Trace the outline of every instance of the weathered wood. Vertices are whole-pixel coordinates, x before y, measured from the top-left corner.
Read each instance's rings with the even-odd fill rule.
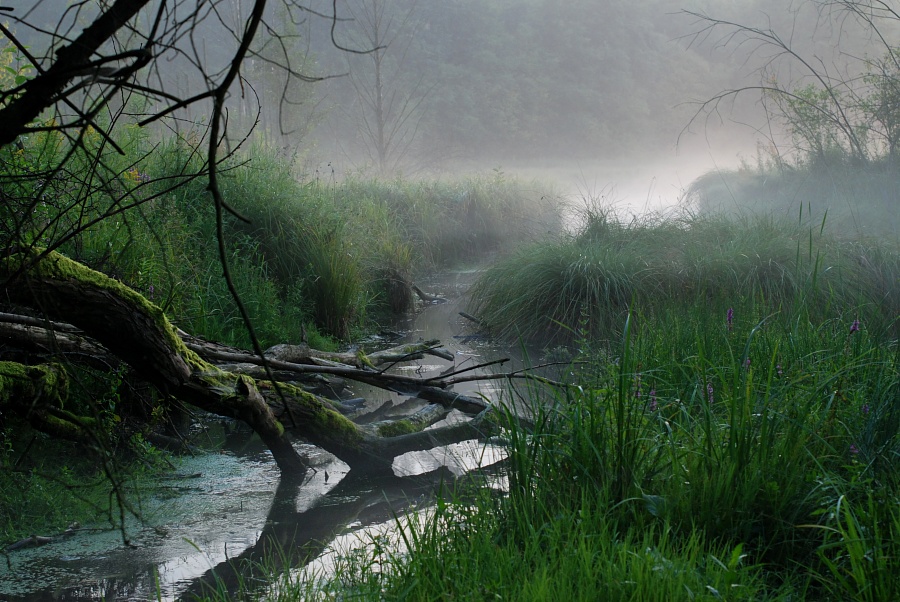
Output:
[[[426,293],[419,288],[415,285],[411,285],[412,289],[421,300],[426,303],[445,303],[447,299],[439,296],[433,295]]]
[[[457,312],[462,317],[475,323],[483,327],[487,327],[486,323],[480,319],[464,311]]]
[[[28,548],[41,546],[56,542],[72,536],[85,530],[81,528],[79,523],[76,522],[71,524],[61,533],[55,536],[41,536],[33,534],[27,537],[7,546],[4,551],[8,552]]]
[[[470,412],[483,411],[485,404],[459,396],[438,394],[440,381],[419,379],[377,371],[362,360],[359,367],[342,365],[325,358],[311,358],[317,365],[301,364],[217,349],[215,345],[191,345],[208,357],[263,361],[279,371],[333,373],[391,389],[402,388],[432,397],[445,408],[430,408],[417,417],[407,418],[392,430],[384,425],[360,427],[340,414],[333,403],[290,384],[281,385],[222,370],[188,347],[160,309],[128,287],[53,252],[42,258],[37,253],[17,254],[0,259],[0,278],[6,278],[2,288],[9,299],[45,312],[48,318],[63,320],[77,327],[165,393],[215,414],[240,419],[252,427],[269,447],[284,476],[304,476],[308,468],[285,435],[285,428],[341,458],[351,466],[388,471],[395,455],[486,434],[491,430],[482,417],[463,428],[459,425],[422,432],[453,406]],[[44,398],[42,420],[52,422],[60,417],[63,395],[44,395],[38,391],[31,396]],[[434,341],[420,345],[414,353],[431,351]],[[68,425],[85,425],[78,417],[69,417]],[[409,348],[400,350],[401,357],[408,357]],[[0,385],[0,394],[14,389]]]
[[[421,359],[426,355],[433,355],[451,361],[455,358],[449,351],[441,348],[439,339],[396,346],[391,348],[366,354],[361,351],[353,352],[325,352],[312,349],[307,345],[297,345],[283,344],[277,345],[265,351],[266,358],[274,359],[297,364],[313,364],[317,360],[326,360],[357,368],[373,367],[391,363]]]

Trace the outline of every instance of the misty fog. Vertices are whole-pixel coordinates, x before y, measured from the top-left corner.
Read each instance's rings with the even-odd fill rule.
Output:
[[[301,9],[290,3],[271,3],[252,57],[242,70],[243,84],[232,91],[228,141],[235,144],[249,133],[295,158],[302,176],[338,178],[347,173],[416,177],[491,170],[553,181],[568,194],[601,198],[629,211],[675,204],[693,180],[706,172],[754,164],[786,139],[781,124],[767,117],[762,93],[751,89],[704,108],[700,104],[721,92],[776,81],[786,89],[811,82],[810,71],[794,58],[727,28],[711,30],[699,14],[776,33],[803,59],[832,75],[849,79],[858,74],[865,58],[883,53],[883,47],[859,21],[822,12],[821,6],[810,2],[706,0],[628,2],[521,0],[422,2],[411,0],[314,0]],[[220,76],[232,42],[252,3],[247,0],[223,2],[179,41],[183,56],[156,66],[153,76],[183,98]],[[89,7],[70,14],[59,27],[59,11],[49,2],[34,2],[23,17],[50,30],[76,31],[91,20]],[[45,32],[19,29],[19,35],[41,49]],[[185,110],[184,120],[201,119],[206,107]],[[897,21],[884,24],[882,34],[896,39]]]

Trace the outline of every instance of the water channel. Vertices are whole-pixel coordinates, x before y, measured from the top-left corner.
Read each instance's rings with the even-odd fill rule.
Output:
[[[254,436],[233,424],[215,421],[207,425],[207,435],[223,442],[222,451],[179,459],[176,473],[135,492],[131,496],[141,518],[128,517],[122,530],[104,524],[42,547],[13,551],[0,560],[0,601],[180,600],[203,594],[215,585],[235,590],[239,584],[262,576],[235,572],[236,560],[279,554],[297,568],[311,563],[326,574],[340,546],[345,546],[356,536],[380,532],[394,524],[395,516],[429,505],[440,483],[502,459],[502,449],[472,441],[425,452],[409,453],[394,460],[394,477],[374,479],[348,471],[348,466],[320,449],[300,444],[317,470],[302,486],[282,484],[270,454]],[[448,302],[429,305],[398,327],[407,330],[406,340],[440,339],[455,356],[453,363],[433,357],[400,365],[397,369],[432,377],[452,367],[463,368],[500,357],[503,351],[482,337],[472,336],[473,324],[458,315],[475,272],[453,272],[418,283],[430,293],[446,298]],[[366,398],[366,408],[377,408],[390,400],[393,413],[410,413],[423,404],[379,389],[353,387],[353,395]],[[497,399],[500,392],[495,380],[456,385],[455,391]],[[464,415],[452,412],[445,421],[462,420]],[[502,371],[515,369],[507,363]]]

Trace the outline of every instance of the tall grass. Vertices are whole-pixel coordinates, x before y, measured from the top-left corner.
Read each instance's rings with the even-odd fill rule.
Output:
[[[886,299],[894,299],[896,283],[877,289],[890,276],[868,274],[868,265],[896,269],[890,250],[835,241],[819,227],[794,228],[749,218],[739,223],[711,219],[631,225],[596,220],[572,239],[540,247],[540,256],[552,259],[548,249],[561,249],[563,267],[577,250],[576,265],[587,267],[587,254],[606,257],[604,266],[590,266],[590,274],[610,274],[614,267],[642,261],[644,273],[590,286],[620,304],[612,316],[596,318],[587,312],[610,310],[585,303],[573,316],[571,330],[579,360],[565,370],[566,388],[518,390],[515,403],[498,410],[508,449],[505,492],[476,486],[409,523],[398,523],[405,549],[395,552],[378,547],[348,555],[340,574],[320,585],[322,594],[366,599],[454,599],[863,600],[893,599],[900,589],[897,549],[900,453],[900,356]],[[504,281],[525,296],[537,282]],[[528,401],[529,429],[518,418],[524,399]],[[597,337],[597,323],[622,321]],[[669,265],[675,275],[652,267]],[[530,268],[510,260],[524,274]]]
[[[836,239],[823,229],[823,223],[781,222],[770,216],[746,216],[732,220],[721,216],[682,215],[673,217],[650,216],[622,224],[604,212],[592,212],[579,232],[561,239],[529,246],[486,270],[473,289],[473,311],[502,336],[525,338],[547,343],[572,341],[579,329],[595,337],[614,337],[631,308],[641,307],[640,320],[652,319],[674,309],[690,311],[700,301],[708,311],[718,313],[735,304],[746,304],[760,318],[771,313],[803,313],[813,319],[845,311],[861,312],[872,331],[896,334],[900,302],[900,254],[894,245]]]
[[[471,261],[510,247],[536,231],[538,223],[546,218],[558,224],[547,187],[505,177],[501,173],[434,182],[350,178],[342,182],[299,178],[291,162],[258,144],[231,156],[223,167],[219,185],[228,204],[245,220],[227,216],[225,230],[233,276],[264,344],[297,338],[302,330],[320,330],[339,339],[348,339],[355,328],[365,327],[366,317],[385,311],[403,312],[413,307],[409,283],[417,274],[456,262]],[[76,152],[64,174],[40,176],[68,148],[66,140],[53,134],[39,134],[25,140],[25,149],[6,148],[0,159],[6,201],[0,213],[0,232],[5,244],[61,245],[62,252],[125,281],[160,303],[182,326],[226,343],[248,346],[247,336],[240,332],[235,305],[223,284],[217,262],[215,214],[202,176],[204,155],[196,150],[203,136],[194,130],[178,137],[155,140],[138,128],[119,124],[116,130],[126,154],[102,151],[102,168],[89,162],[86,154]],[[102,138],[88,128],[84,134],[88,149],[102,149]],[[111,210],[114,217],[94,222]]]
[[[486,487],[438,504],[432,513],[400,527],[406,550],[392,554],[381,548],[353,555],[324,591],[366,600],[503,599],[720,600],[887,600],[896,597],[900,583],[896,538],[900,497],[896,476],[900,430],[892,415],[900,392],[900,364],[895,344],[884,344],[851,323],[819,325],[785,316],[760,320],[736,310],[729,325],[725,314],[709,317],[699,310],[674,314],[655,324],[627,318],[614,348],[589,352],[587,365],[572,366],[578,385],[559,391],[530,392],[532,429],[526,432],[513,411],[502,413],[509,453],[505,495]],[[866,444],[866,432],[880,431],[879,445]]]

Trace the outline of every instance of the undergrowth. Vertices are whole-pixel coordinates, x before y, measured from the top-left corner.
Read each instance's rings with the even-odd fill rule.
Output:
[[[640,307],[639,320],[651,320],[669,313],[689,315],[700,306],[707,312],[720,313],[734,304],[746,303],[759,319],[771,314],[793,315],[802,308],[815,321],[853,309],[865,314],[871,332],[897,337],[900,311],[900,251],[890,243],[838,239],[825,230],[825,220],[813,223],[801,219],[786,223],[771,216],[748,215],[736,218],[703,215],[647,216],[625,224],[603,211],[591,210],[580,230],[572,235],[531,245],[489,267],[472,289],[472,311],[502,337],[533,339],[544,345],[572,342],[580,330],[607,340],[616,336],[630,309]]]
[[[347,553],[331,577],[293,575],[278,587],[280,599],[351,598],[365,600],[503,599],[652,600],[891,600],[900,596],[900,511],[900,412],[900,350],[894,337],[896,314],[884,301],[896,298],[896,278],[854,272],[884,250],[837,252],[822,228],[788,228],[768,222],[703,220],[641,229],[603,223],[563,244],[602,245],[608,258],[617,250],[633,256],[632,244],[650,249],[647,263],[676,251],[693,259],[680,265],[685,275],[659,282],[643,274],[641,283],[655,294],[621,291],[620,324],[598,337],[596,323],[581,308],[569,333],[578,360],[559,373],[563,388],[518,388],[499,409],[507,448],[505,494],[483,484],[397,523],[397,545],[369,545]],[[643,242],[668,240],[672,244],[651,248]],[[742,259],[751,242],[758,253]],[[740,228],[759,225],[760,232],[743,232]],[[894,283],[877,289],[880,278]]]
[[[699,310],[652,323],[628,316],[616,346],[599,348],[583,339],[586,363],[571,366],[573,385],[557,391],[519,391],[527,399],[534,428],[525,431],[511,405],[504,412],[508,450],[506,495],[486,487],[450,502],[439,501],[431,513],[398,525],[403,546],[361,548],[318,590],[365,600],[501,599],[654,600],[889,600],[900,594],[897,535],[900,522],[897,459],[900,447],[896,402],[900,393],[900,368],[896,345],[879,342],[858,322],[836,318],[818,326],[802,315],[758,319],[744,309],[709,316]]]

